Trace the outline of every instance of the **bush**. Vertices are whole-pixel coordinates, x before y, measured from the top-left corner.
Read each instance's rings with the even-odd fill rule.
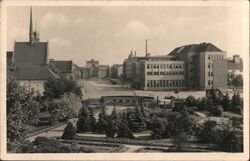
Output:
[[[189,107],[196,106],[197,105],[197,101],[195,97],[193,96],[188,96],[186,99],[186,105]]]
[[[68,145],[62,144],[59,140],[51,139],[44,137],[38,137],[31,143],[26,143],[21,146],[20,147],[18,152],[23,153],[76,153],[83,152],[87,153],[94,152],[94,150],[90,148],[84,147],[80,147],[75,144]]]
[[[241,106],[237,105],[239,106],[236,106],[232,107],[232,112],[234,112],[238,114],[242,114],[242,110]]]
[[[214,121],[209,120],[205,122],[203,126],[197,128],[196,131],[196,135],[198,139],[199,142],[204,143],[218,143],[219,138],[218,131],[215,127],[216,127],[216,122]]]
[[[68,123],[64,130],[63,134],[61,138],[67,140],[73,140],[76,133],[76,129],[75,128],[71,122],[68,122]]]
[[[219,108],[219,106],[215,106],[211,109],[210,114],[212,116],[218,117],[222,115],[222,110],[223,109]]]

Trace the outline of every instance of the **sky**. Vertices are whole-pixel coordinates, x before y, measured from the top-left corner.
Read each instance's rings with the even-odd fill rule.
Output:
[[[242,8],[238,6],[156,6],[63,6],[33,6],[33,20],[34,28],[38,27],[40,34],[40,41],[49,41],[49,58],[59,60],[72,60],[80,66],[86,66],[86,60],[94,59],[99,60],[100,64],[107,65],[118,64],[122,64],[123,60],[128,57],[130,50],[136,51],[137,56],[145,56],[145,39],[148,39],[148,51],[153,55],[166,55],[175,48],[180,46],[205,42],[211,42],[222,50],[227,52],[227,56],[230,57],[235,54],[242,55],[243,50],[242,47],[244,33],[242,29],[243,25],[243,16]],[[30,7],[22,6],[14,7],[7,7],[7,50],[13,50],[14,41],[28,41],[29,19]]]

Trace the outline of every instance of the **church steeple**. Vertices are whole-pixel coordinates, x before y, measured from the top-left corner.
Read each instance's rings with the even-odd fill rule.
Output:
[[[32,43],[33,41],[33,28],[32,15],[32,7],[30,7],[30,20],[29,33],[29,42]]]
[[[37,25],[37,22],[35,25],[35,31],[33,31],[33,22],[32,11],[32,7],[30,7],[30,19],[29,34],[29,41],[31,45],[33,42],[39,42],[40,38],[39,40],[39,33]]]

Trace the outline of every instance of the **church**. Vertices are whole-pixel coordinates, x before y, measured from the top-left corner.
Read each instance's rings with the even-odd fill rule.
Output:
[[[14,47],[13,51],[7,51],[7,78],[13,77],[22,85],[27,87],[31,91],[38,93],[43,94],[44,88],[44,83],[49,77],[53,77],[58,78],[58,74],[53,71],[49,66],[48,61],[49,49],[48,42],[44,42],[40,41],[38,29],[33,30],[32,13],[32,8],[30,8],[30,14],[29,37],[29,42],[14,42]]]

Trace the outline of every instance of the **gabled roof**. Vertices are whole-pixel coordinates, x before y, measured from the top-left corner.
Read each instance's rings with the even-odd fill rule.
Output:
[[[58,77],[57,75],[50,70],[45,66],[37,66],[35,67],[18,67],[14,70],[16,71],[7,71],[8,78],[9,77],[14,77],[18,80],[46,80],[50,77]]]
[[[242,62],[238,63],[235,63],[231,61],[228,61],[227,64],[227,68],[232,70],[235,69],[242,70],[243,68],[243,63]]]
[[[46,64],[47,57],[48,53],[48,43],[46,42],[34,42],[31,44],[28,42],[15,42],[14,51],[14,59],[17,67],[26,67],[41,66],[45,66]]]
[[[187,45],[175,48],[175,49],[168,54],[169,55],[176,55],[184,53],[193,52],[197,53],[204,52],[221,52],[223,51],[211,43],[201,43],[199,44],[195,44]]]
[[[72,63],[73,65],[72,61],[57,61],[53,60],[49,62],[54,65],[59,71],[61,73],[71,73],[72,71]]]

